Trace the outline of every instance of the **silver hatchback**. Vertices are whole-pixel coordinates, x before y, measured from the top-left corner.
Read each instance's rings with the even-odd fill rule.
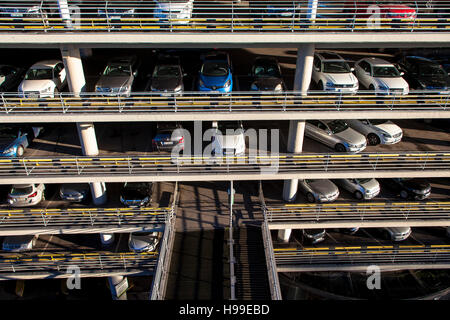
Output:
[[[365,149],[367,144],[365,136],[351,128],[348,125],[344,120],[310,120],[306,121],[305,130],[305,135],[310,138],[330,147],[335,149],[338,152],[348,152],[357,153],[362,151]]]
[[[305,180],[299,179],[299,183],[298,186],[301,191],[305,194],[308,201],[312,203],[317,202],[331,202],[335,200],[339,195],[339,190],[337,186],[331,181],[327,179],[309,179]]]
[[[366,200],[371,199],[378,195],[380,192],[380,186],[377,180],[372,178],[365,178],[361,179],[339,179],[333,180],[337,185],[343,188],[354,195],[355,198],[359,200],[366,199]]]

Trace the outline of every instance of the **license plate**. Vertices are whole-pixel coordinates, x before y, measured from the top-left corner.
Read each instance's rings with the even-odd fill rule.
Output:
[[[22,14],[20,13],[12,13],[11,16],[14,17],[22,17]]]

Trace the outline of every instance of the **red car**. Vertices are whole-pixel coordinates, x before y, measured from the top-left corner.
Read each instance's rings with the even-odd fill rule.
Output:
[[[380,25],[389,25],[393,27],[397,27],[408,26],[413,23],[417,16],[417,13],[414,5],[401,4],[390,1],[372,0],[374,1],[348,1],[348,7],[355,7],[356,18],[368,19],[368,22],[361,20],[357,21],[356,25],[362,25],[367,24],[368,27],[372,28],[376,28],[375,24],[377,23],[377,19],[381,19]],[[382,19],[392,19],[387,21]]]

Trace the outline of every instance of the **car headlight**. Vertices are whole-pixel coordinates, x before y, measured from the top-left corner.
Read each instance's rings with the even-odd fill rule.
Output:
[[[335,86],[333,82],[331,82],[327,81],[326,86],[327,87],[334,87]]]
[[[282,91],[283,89],[282,84],[278,84],[278,86],[277,84],[274,90],[275,91]]]
[[[182,85],[177,86],[174,90],[176,92],[178,92],[182,90]]]
[[[258,85],[257,87],[256,83],[252,83],[251,87],[251,91],[252,90],[256,91],[259,90]]]
[[[15,146],[11,147],[3,151],[3,153],[7,154],[10,153],[14,152],[15,151],[15,147],[13,147]]]
[[[199,86],[203,86],[201,87],[205,86],[205,83],[201,80],[203,79],[199,79]]]
[[[225,84],[225,85],[223,86],[228,87],[231,85],[231,80],[228,80]]]
[[[149,197],[148,196],[144,198],[141,202],[141,204],[144,204],[149,201]]]
[[[121,87],[119,91],[122,92],[127,92],[131,90],[131,86],[129,85],[127,86]]]
[[[392,136],[390,134],[386,133],[381,133],[383,137],[388,138],[392,138]]]

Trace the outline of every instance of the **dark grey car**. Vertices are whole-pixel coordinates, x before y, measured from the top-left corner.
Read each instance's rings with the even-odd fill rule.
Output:
[[[281,70],[277,60],[274,58],[257,57],[252,67],[251,75],[252,79],[251,91],[282,91],[285,89],[285,85],[281,75]]]
[[[95,86],[95,91],[102,95],[116,95],[118,94],[128,96],[131,94],[132,87],[137,75],[138,62],[135,56],[130,57],[116,58],[109,61],[99,80],[97,82]]]
[[[147,90],[154,92],[167,92],[182,93],[184,90],[183,78],[184,76],[180,63],[179,59],[174,57],[170,57],[168,58],[160,59],[156,65],[152,74],[150,81],[147,85]]]

